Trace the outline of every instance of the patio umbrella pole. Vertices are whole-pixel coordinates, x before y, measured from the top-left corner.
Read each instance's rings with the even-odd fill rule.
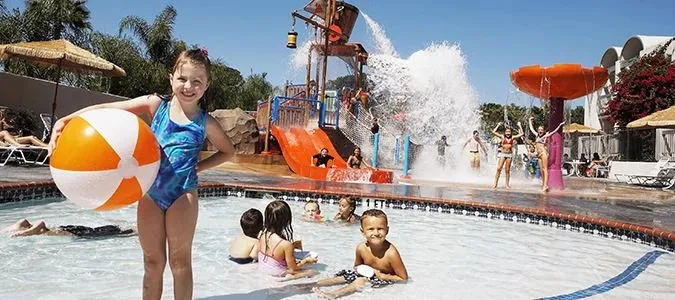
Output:
[[[55,114],[58,93],[58,89],[60,82],[62,68],[61,67],[61,59],[59,62],[56,81],[55,90],[52,106],[51,117],[49,132],[48,137],[48,141],[51,140],[51,136],[53,131],[53,127],[56,119]]]

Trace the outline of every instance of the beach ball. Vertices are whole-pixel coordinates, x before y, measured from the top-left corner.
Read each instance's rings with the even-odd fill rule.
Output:
[[[120,109],[102,108],[84,112],[69,121],[58,138],[50,160],[51,174],[56,185],[65,197],[82,207],[98,210],[114,210],[133,204],[145,194],[154,182],[160,165],[160,148],[152,131],[144,121],[133,113]]]

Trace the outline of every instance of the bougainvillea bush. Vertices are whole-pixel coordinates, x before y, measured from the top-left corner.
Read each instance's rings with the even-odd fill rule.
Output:
[[[666,109],[675,104],[675,64],[672,60],[670,53],[665,53],[668,47],[675,39],[672,39],[649,54],[639,58],[627,69],[620,72],[617,83],[612,86],[613,97],[608,103],[607,113],[610,121],[623,128],[630,122],[660,110]]]

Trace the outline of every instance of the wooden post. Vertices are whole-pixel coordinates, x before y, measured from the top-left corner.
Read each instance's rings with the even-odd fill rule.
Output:
[[[312,52],[314,48],[314,47],[313,43],[310,47],[308,55],[308,60],[306,70],[306,96],[305,98],[309,99],[311,98],[310,89],[311,72],[312,56]]]
[[[273,97],[270,96],[268,99],[268,104],[267,113],[268,113],[266,129],[265,135],[264,148],[263,152],[260,154],[268,155],[272,153],[269,150],[269,141],[270,137],[271,127],[272,111],[271,113],[272,105],[272,101]]]
[[[321,95],[321,101],[325,101],[325,93],[327,80],[326,75],[327,77],[327,67],[329,51],[329,30],[323,30],[324,46],[324,52],[322,70],[322,83],[320,95]],[[327,0],[327,6],[325,12],[325,16],[324,20],[326,29],[330,26],[330,22],[332,18],[332,14],[334,10],[335,2],[334,0]]]

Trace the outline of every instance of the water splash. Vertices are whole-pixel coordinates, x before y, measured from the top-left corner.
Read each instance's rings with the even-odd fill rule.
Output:
[[[423,49],[416,51],[407,58],[401,58],[397,53],[391,41],[377,23],[367,15],[362,13],[376,44],[375,51],[368,56],[368,79],[371,85],[371,94],[376,104],[372,110],[374,115],[397,127],[396,129],[409,133],[414,142],[423,146],[416,157],[412,169],[414,177],[424,179],[466,179],[469,168],[467,151],[461,148],[470,135],[472,131],[478,128],[480,120],[477,110],[478,106],[478,95],[469,82],[466,69],[467,63],[459,45],[445,41],[432,44]],[[442,135],[446,135],[451,146],[446,151],[446,167],[441,167],[436,160],[437,152],[435,142]]]
[[[399,57],[390,39],[388,39],[383,28],[365,13],[361,12],[361,14],[364,18],[370,30],[371,30],[373,39],[375,40],[377,53],[394,57]]]

